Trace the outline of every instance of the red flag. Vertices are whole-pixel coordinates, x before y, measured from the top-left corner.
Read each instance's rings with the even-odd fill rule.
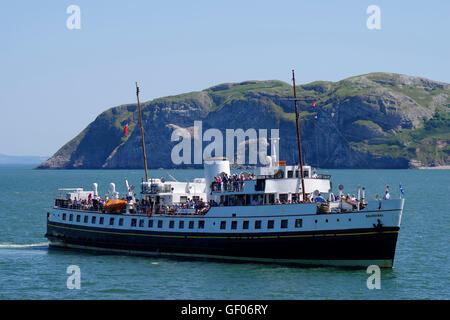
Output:
[[[124,128],[125,137],[127,137],[127,133],[128,125],[127,123]]]

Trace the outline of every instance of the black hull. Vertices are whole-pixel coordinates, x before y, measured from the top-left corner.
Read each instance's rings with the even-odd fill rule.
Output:
[[[46,237],[50,240],[50,245],[86,249],[95,249],[125,252],[135,254],[154,254],[172,256],[192,257],[196,258],[203,257],[216,259],[282,263],[304,265],[326,265],[364,267],[375,263],[381,267],[393,267],[395,251],[399,227],[322,231],[299,232],[257,233],[206,233],[156,232],[85,227],[52,222],[48,222]]]

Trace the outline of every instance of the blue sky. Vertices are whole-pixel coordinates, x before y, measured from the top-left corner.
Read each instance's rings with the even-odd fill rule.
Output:
[[[387,1],[383,0],[357,1],[264,1],[218,1],[88,1],[82,0],[60,1],[3,1],[0,5],[0,106],[3,135],[0,141],[0,153],[15,155],[51,155],[85,128],[99,113],[113,106],[135,102],[134,82],[138,81],[141,87],[141,100],[146,101],[158,97],[200,90],[224,82],[277,79],[290,82],[291,69],[295,69],[298,84],[319,80],[337,81],[351,76],[379,71],[400,73],[423,77],[450,83],[450,1]],[[70,30],[66,27],[67,7],[74,4],[81,8],[81,30]],[[378,5],[381,10],[381,30],[369,30],[366,26],[368,5]]]

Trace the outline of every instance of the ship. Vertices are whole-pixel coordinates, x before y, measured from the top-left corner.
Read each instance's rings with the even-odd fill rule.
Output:
[[[91,191],[80,188],[64,188],[56,198],[52,209],[47,212],[47,231],[45,235],[51,247],[108,252],[123,254],[242,262],[271,263],[306,266],[364,267],[375,265],[384,268],[393,268],[404,203],[402,195],[396,199],[390,197],[388,185],[384,197],[375,196],[373,200],[366,199],[366,187],[357,186],[356,196],[344,195],[344,187],[341,183],[334,194],[330,175],[318,173],[310,166],[303,164],[294,77],[293,73],[295,103],[297,119],[297,132],[300,160],[298,164],[287,165],[285,161],[280,161],[274,153],[266,157],[266,163],[251,171],[230,171],[230,161],[224,157],[211,157],[204,161],[203,175],[190,181],[179,181],[173,177],[169,179],[148,177],[141,117],[140,119],[145,175],[140,187],[140,196],[125,178],[126,193],[121,198],[114,183],[110,183],[108,196],[100,197],[97,183],[93,183]],[[139,88],[136,83],[139,111],[140,116]]]

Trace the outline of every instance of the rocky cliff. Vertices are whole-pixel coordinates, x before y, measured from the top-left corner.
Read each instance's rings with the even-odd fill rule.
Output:
[[[405,168],[419,166],[450,165],[450,84],[405,75],[385,73],[372,73],[334,82],[319,81],[296,87],[300,110],[302,146],[306,163],[316,167],[329,168]],[[192,130],[195,121],[202,121],[203,129],[216,128],[225,134],[225,129],[279,129],[280,141],[280,160],[285,160],[289,163],[298,162],[294,106],[292,100],[292,86],[284,82],[272,80],[221,84],[199,92],[194,92],[152,100],[142,104],[144,130],[149,168],[175,168],[200,167],[192,165],[174,165],[171,159],[171,150],[179,142],[171,142],[172,131],[179,127]],[[49,159],[40,165],[38,169],[89,169],[106,168],[111,169],[143,167],[137,108],[136,103],[114,107],[102,113],[76,137],[67,143]],[[124,137],[123,127],[128,123],[128,137]],[[204,147],[210,142],[202,142]]]

